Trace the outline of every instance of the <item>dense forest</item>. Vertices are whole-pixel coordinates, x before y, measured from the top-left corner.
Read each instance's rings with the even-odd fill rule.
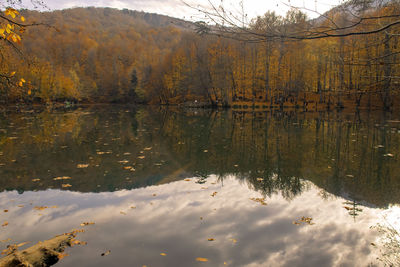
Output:
[[[4,41],[1,45],[0,72],[0,97],[3,103],[18,102],[30,103],[35,102],[43,103],[64,101],[97,102],[136,102],[158,104],[169,104],[229,106],[236,108],[296,107],[317,110],[349,107],[393,110],[400,106],[399,84],[400,70],[397,66],[400,52],[399,43],[398,24],[373,34],[360,34],[345,36],[350,14],[334,9],[317,19],[311,20],[301,11],[293,9],[283,17],[271,12],[252,20],[249,27],[252,33],[268,36],[269,32],[299,32],[308,30],[310,25],[318,25],[318,29],[331,29],[332,24],[340,26],[341,37],[296,40],[281,38],[264,38],[257,41],[236,40],[227,36],[198,30],[203,23],[194,23],[159,15],[135,11],[106,8],[76,8],[67,10],[48,12],[22,10],[13,15],[17,18],[23,16],[24,24],[35,24],[28,27],[12,25],[19,29],[18,35],[4,35],[7,22],[2,20]],[[382,25],[395,21],[400,10],[400,4],[392,1],[375,7],[368,1],[354,1],[346,5],[363,18],[377,18]],[[376,27],[376,19],[364,19],[355,27],[358,32],[366,32]]]

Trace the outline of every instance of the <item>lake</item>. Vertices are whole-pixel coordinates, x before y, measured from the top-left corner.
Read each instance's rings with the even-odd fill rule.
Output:
[[[159,107],[93,106],[62,111],[28,110],[21,112],[4,111],[0,116],[0,224],[0,250],[6,249],[7,245],[28,242],[22,249],[73,229],[85,229],[76,237],[87,244],[66,249],[68,256],[57,262],[58,266],[373,266],[395,261],[394,254],[384,256],[394,246],[386,238],[385,229],[400,229],[400,115],[378,113],[311,113],[274,111],[187,109]]]

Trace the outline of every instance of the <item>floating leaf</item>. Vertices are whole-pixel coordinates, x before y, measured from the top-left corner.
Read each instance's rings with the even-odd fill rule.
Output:
[[[265,203],[265,198],[250,198],[250,200],[257,202],[258,202],[263,205],[267,205],[266,201]]]
[[[161,256],[166,256],[168,254],[164,253],[160,253]]]
[[[208,241],[214,241],[216,239],[212,238],[208,238]]]
[[[101,254],[101,256],[106,256],[110,254],[111,252],[111,250],[109,250]]]
[[[47,206],[35,206],[34,209],[40,211],[44,210],[48,208]]]
[[[265,180],[263,179],[265,178],[258,178],[256,180],[260,182]]]
[[[37,182],[41,180],[39,179],[32,179],[33,182]]]
[[[199,257],[195,259],[197,260],[195,261],[204,262],[208,262],[208,259],[206,258]]]
[[[73,186],[70,184],[62,184],[62,188],[66,188],[71,187]]]
[[[126,213],[122,211],[119,212],[121,213],[119,214],[126,215]]]
[[[79,164],[78,163],[77,168],[86,168],[90,165],[88,164]]]
[[[61,254],[61,253],[57,255],[58,259],[60,259],[60,260],[70,255],[68,254]]]
[[[209,151],[207,150],[202,151],[205,153],[206,153]]]
[[[229,239],[234,243],[237,243],[237,240],[233,238]]]
[[[54,180],[68,180],[73,178],[66,176],[61,176],[63,177],[58,177],[52,179]]]
[[[83,226],[93,225],[96,223],[92,222],[84,222],[79,225]]]
[[[4,212],[6,213],[10,210],[5,209]]]
[[[21,247],[25,245],[31,243],[29,242],[24,242],[19,244],[18,243],[17,247]]]
[[[184,179],[184,181],[190,182],[192,180],[190,179]]]
[[[22,22],[25,22],[26,18],[25,20],[25,17],[21,16],[21,18],[20,18]]]
[[[146,157],[144,156],[139,156],[138,159],[144,159]]]
[[[218,192],[215,192],[210,195],[213,197],[215,197],[216,196]]]
[[[9,224],[6,220],[2,225],[2,227],[4,227],[8,225]]]
[[[152,147],[148,147],[143,149],[146,151],[148,151],[152,149]]]
[[[11,238],[7,238],[9,239],[1,240],[0,241],[2,243],[8,242],[12,240]]]

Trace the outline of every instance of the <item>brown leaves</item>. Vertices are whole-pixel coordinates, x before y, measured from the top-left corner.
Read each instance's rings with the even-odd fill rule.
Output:
[[[210,195],[213,197],[215,197],[216,196],[218,192],[214,192]]]
[[[252,199],[252,201],[260,203],[262,205],[267,205],[266,201],[265,203],[265,198],[250,198],[251,201]]]
[[[9,222],[8,224],[8,221],[5,221],[2,225],[2,227],[8,226]]]
[[[208,241],[214,241],[216,239],[212,238],[208,238]]]

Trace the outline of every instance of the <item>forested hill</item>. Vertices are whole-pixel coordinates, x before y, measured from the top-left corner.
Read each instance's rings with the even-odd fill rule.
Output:
[[[30,102],[46,102],[70,100],[89,102],[140,102],[168,104],[203,104],[242,107],[268,108],[273,107],[299,107],[315,110],[346,107],[392,109],[399,108],[400,70],[397,66],[400,58],[399,24],[373,34],[352,35],[343,37],[290,41],[277,38],[266,38],[256,43],[239,41],[215,35],[197,35],[193,23],[165,16],[134,11],[105,8],[77,8],[43,13],[31,11],[22,11],[27,23],[40,22],[50,25],[29,27],[21,34],[22,42],[15,45],[22,51],[22,57],[11,46],[3,44],[0,71],[2,75],[16,72],[12,79],[24,79],[16,83],[0,83],[0,96],[3,102],[19,101]],[[309,32],[313,22],[298,10],[291,10],[285,17],[269,12],[253,21],[249,30],[260,35],[285,32]],[[397,22],[400,4],[391,2],[380,6],[359,10],[356,16],[379,18],[379,26]],[[348,33],[348,12],[333,12],[325,13],[325,19],[318,22],[319,29],[328,34]],[[368,32],[377,28],[376,19],[364,19],[350,30],[357,32]],[[345,8],[350,9],[361,1],[354,1]],[[337,25],[345,25],[338,31],[333,28]]]
[[[7,101],[23,99],[27,101],[62,101],[66,99],[94,102],[125,101],[133,101],[141,90],[138,86],[143,86],[152,80],[152,67],[162,64],[163,60],[180,41],[183,33],[193,29],[193,24],[182,20],[160,15],[128,10],[120,10],[108,8],[77,8],[43,13],[26,10],[22,12],[28,23],[43,23],[51,26],[40,26],[28,27],[22,35],[21,45],[16,45],[23,53],[22,59],[15,50],[8,47],[8,62],[2,62],[2,73],[17,71],[17,75],[24,78],[27,82],[23,87],[15,86],[11,88],[5,88],[3,96]]]

